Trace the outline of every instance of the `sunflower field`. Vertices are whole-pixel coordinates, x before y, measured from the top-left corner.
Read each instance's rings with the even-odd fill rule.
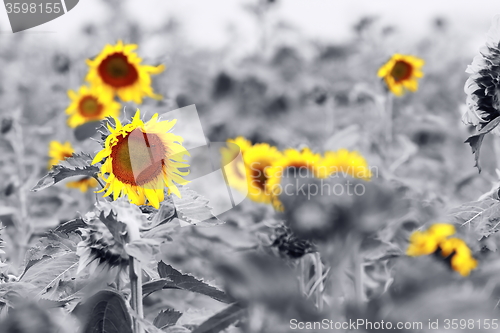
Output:
[[[411,43],[398,37],[397,28],[383,25],[374,17],[363,17],[352,28],[351,41],[334,44],[304,39],[287,44],[294,30],[286,25],[271,25],[267,19],[283,1],[260,0],[245,2],[247,13],[261,29],[256,49],[242,55],[229,46],[216,51],[185,44],[179,22],[172,18],[156,30],[126,13],[122,0],[102,0],[98,3],[111,14],[97,23],[83,24],[72,48],[34,33],[1,34],[0,66],[0,333],[171,333],[400,332],[500,332],[500,15],[491,14],[491,28],[483,32],[482,47],[470,53],[445,19],[435,19],[428,28],[432,33]]]

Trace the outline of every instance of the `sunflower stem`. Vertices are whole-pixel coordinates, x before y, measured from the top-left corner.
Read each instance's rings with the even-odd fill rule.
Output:
[[[144,316],[143,310],[142,295],[142,280],[141,267],[140,262],[136,261],[133,257],[130,257],[129,262],[129,273],[131,289],[131,305],[132,309],[136,311],[138,318],[142,319]],[[138,320],[134,319],[134,333],[142,333],[142,329]]]
[[[353,253],[354,279],[355,302],[357,306],[362,306],[365,300],[364,290],[363,275],[364,275],[363,268],[363,263],[361,251],[361,240],[356,240],[353,245]]]

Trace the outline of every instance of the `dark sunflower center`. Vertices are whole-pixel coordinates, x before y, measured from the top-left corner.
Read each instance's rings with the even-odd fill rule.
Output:
[[[134,84],[138,79],[138,74],[137,70],[134,65],[130,64],[127,57],[121,53],[113,53],[104,59],[98,67],[98,71],[100,76],[105,83],[114,87],[117,88],[128,86]]]
[[[164,163],[166,156],[166,150],[161,139],[158,135],[149,133],[144,133],[139,129],[135,129],[125,137],[119,137],[116,145],[112,149],[111,155],[113,172],[116,178],[124,183],[141,186],[154,180],[161,176]]]
[[[97,100],[95,97],[91,96],[86,96],[81,99],[81,100],[79,104],[79,110],[80,114],[84,117],[95,117],[101,114],[103,107]]]
[[[409,78],[412,74],[412,66],[408,63],[404,61],[400,60],[398,60],[393,67],[391,71],[391,75],[395,80],[397,82],[405,80]]]
[[[253,184],[257,185],[257,187],[263,190],[265,189],[266,181],[267,183],[268,178],[265,173],[266,166],[267,167],[271,165],[268,163],[256,162],[258,163],[253,163],[250,169],[251,170],[250,174]]]

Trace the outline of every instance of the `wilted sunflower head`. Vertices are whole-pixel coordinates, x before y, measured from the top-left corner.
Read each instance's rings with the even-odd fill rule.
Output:
[[[476,126],[481,129],[500,115],[500,19],[500,15],[496,15],[487,36],[487,44],[480,49],[480,54],[474,57],[472,64],[467,67],[466,72],[470,75],[465,84],[464,90],[467,95],[466,103],[467,105],[467,110],[463,115],[462,119],[464,123]]]
[[[69,116],[68,121],[68,125],[73,128],[90,121],[98,121],[110,116],[115,117],[119,116],[120,104],[113,99],[113,95],[97,89],[93,87],[82,86],[77,92],[70,90],[68,92],[71,102],[66,111]]]
[[[87,227],[78,229],[82,237],[82,241],[78,244],[76,253],[80,257],[79,262],[78,273],[88,267],[90,275],[99,272],[111,273],[109,276],[113,278],[124,272],[129,263],[129,256],[126,252],[122,243],[114,239],[112,234],[103,222],[94,216],[91,218],[86,218],[85,220]],[[126,233],[122,236],[126,237]]]
[[[115,127],[108,125],[109,133],[105,140],[104,148],[96,154],[91,164],[102,162],[100,177],[106,182],[105,189],[105,197],[113,193],[113,199],[126,195],[132,204],[143,205],[148,201],[154,208],[159,208],[159,203],[164,200],[164,189],[168,186],[168,193],[173,193],[180,197],[180,192],[175,183],[183,185],[189,182],[182,178],[189,173],[189,166],[182,157],[189,154],[182,145],[183,138],[168,132],[175,126],[176,120],[168,121],[158,121],[158,113],[145,123],[141,120],[139,109],[130,123],[123,125],[118,119],[114,117]]]
[[[89,70],[86,79],[92,85],[105,92],[114,95],[115,93],[125,102],[132,101],[139,104],[142,103],[142,98],[146,96],[160,100],[163,96],[155,94],[151,85],[151,75],[160,73],[165,69],[164,65],[155,66],[141,65],[142,60],[134,51],[138,46],[134,44],[124,44],[121,40],[115,45],[106,45],[99,55],[93,60],[87,60]]]
[[[398,54],[394,54],[389,61],[382,66],[378,71],[378,76],[384,79],[388,89],[397,96],[402,96],[406,90],[413,92],[418,91],[418,83],[417,79],[423,77],[423,73],[420,68],[424,65],[424,60],[414,56]]]

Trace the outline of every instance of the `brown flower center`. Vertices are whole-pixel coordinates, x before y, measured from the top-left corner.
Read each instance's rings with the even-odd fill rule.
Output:
[[[98,71],[100,76],[105,83],[114,87],[119,88],[131,85],[135,83],[138,79],[138,74],[137,70],[134,65],[130,64],[127,57],[122,53],[117,52],[110,55],[104,59],[98,67]]]
[[[116,178],[124,183],[141,186],[154,180],[161,175],[165,161],[167,151],[161,139],[158,135],[149,133],[144,133],[139,129],[136,128],[126,136],[119,137],[116,145],[112,147],[111,155],[113,172]]]
[[[403,81],[411,77],[413,69],[412,65],[406,62],[407,61],[398,60],[393,67],[391,71],[391,75],[397,83],[398,82]]]
[[[103,105],[99,103],[97,99],[93,96],[85,96],[80,100],[79,105],[79,112],[81,116],[89,118],[97,117],[98,116],[102,113],[103,109]]]
[[[265,173],[265,169],[271,165],[270,163],[258,162],[254,162],[250,167],[250,175],[252,183],[262,190],[264,190],[265,189],[268,178]]]

